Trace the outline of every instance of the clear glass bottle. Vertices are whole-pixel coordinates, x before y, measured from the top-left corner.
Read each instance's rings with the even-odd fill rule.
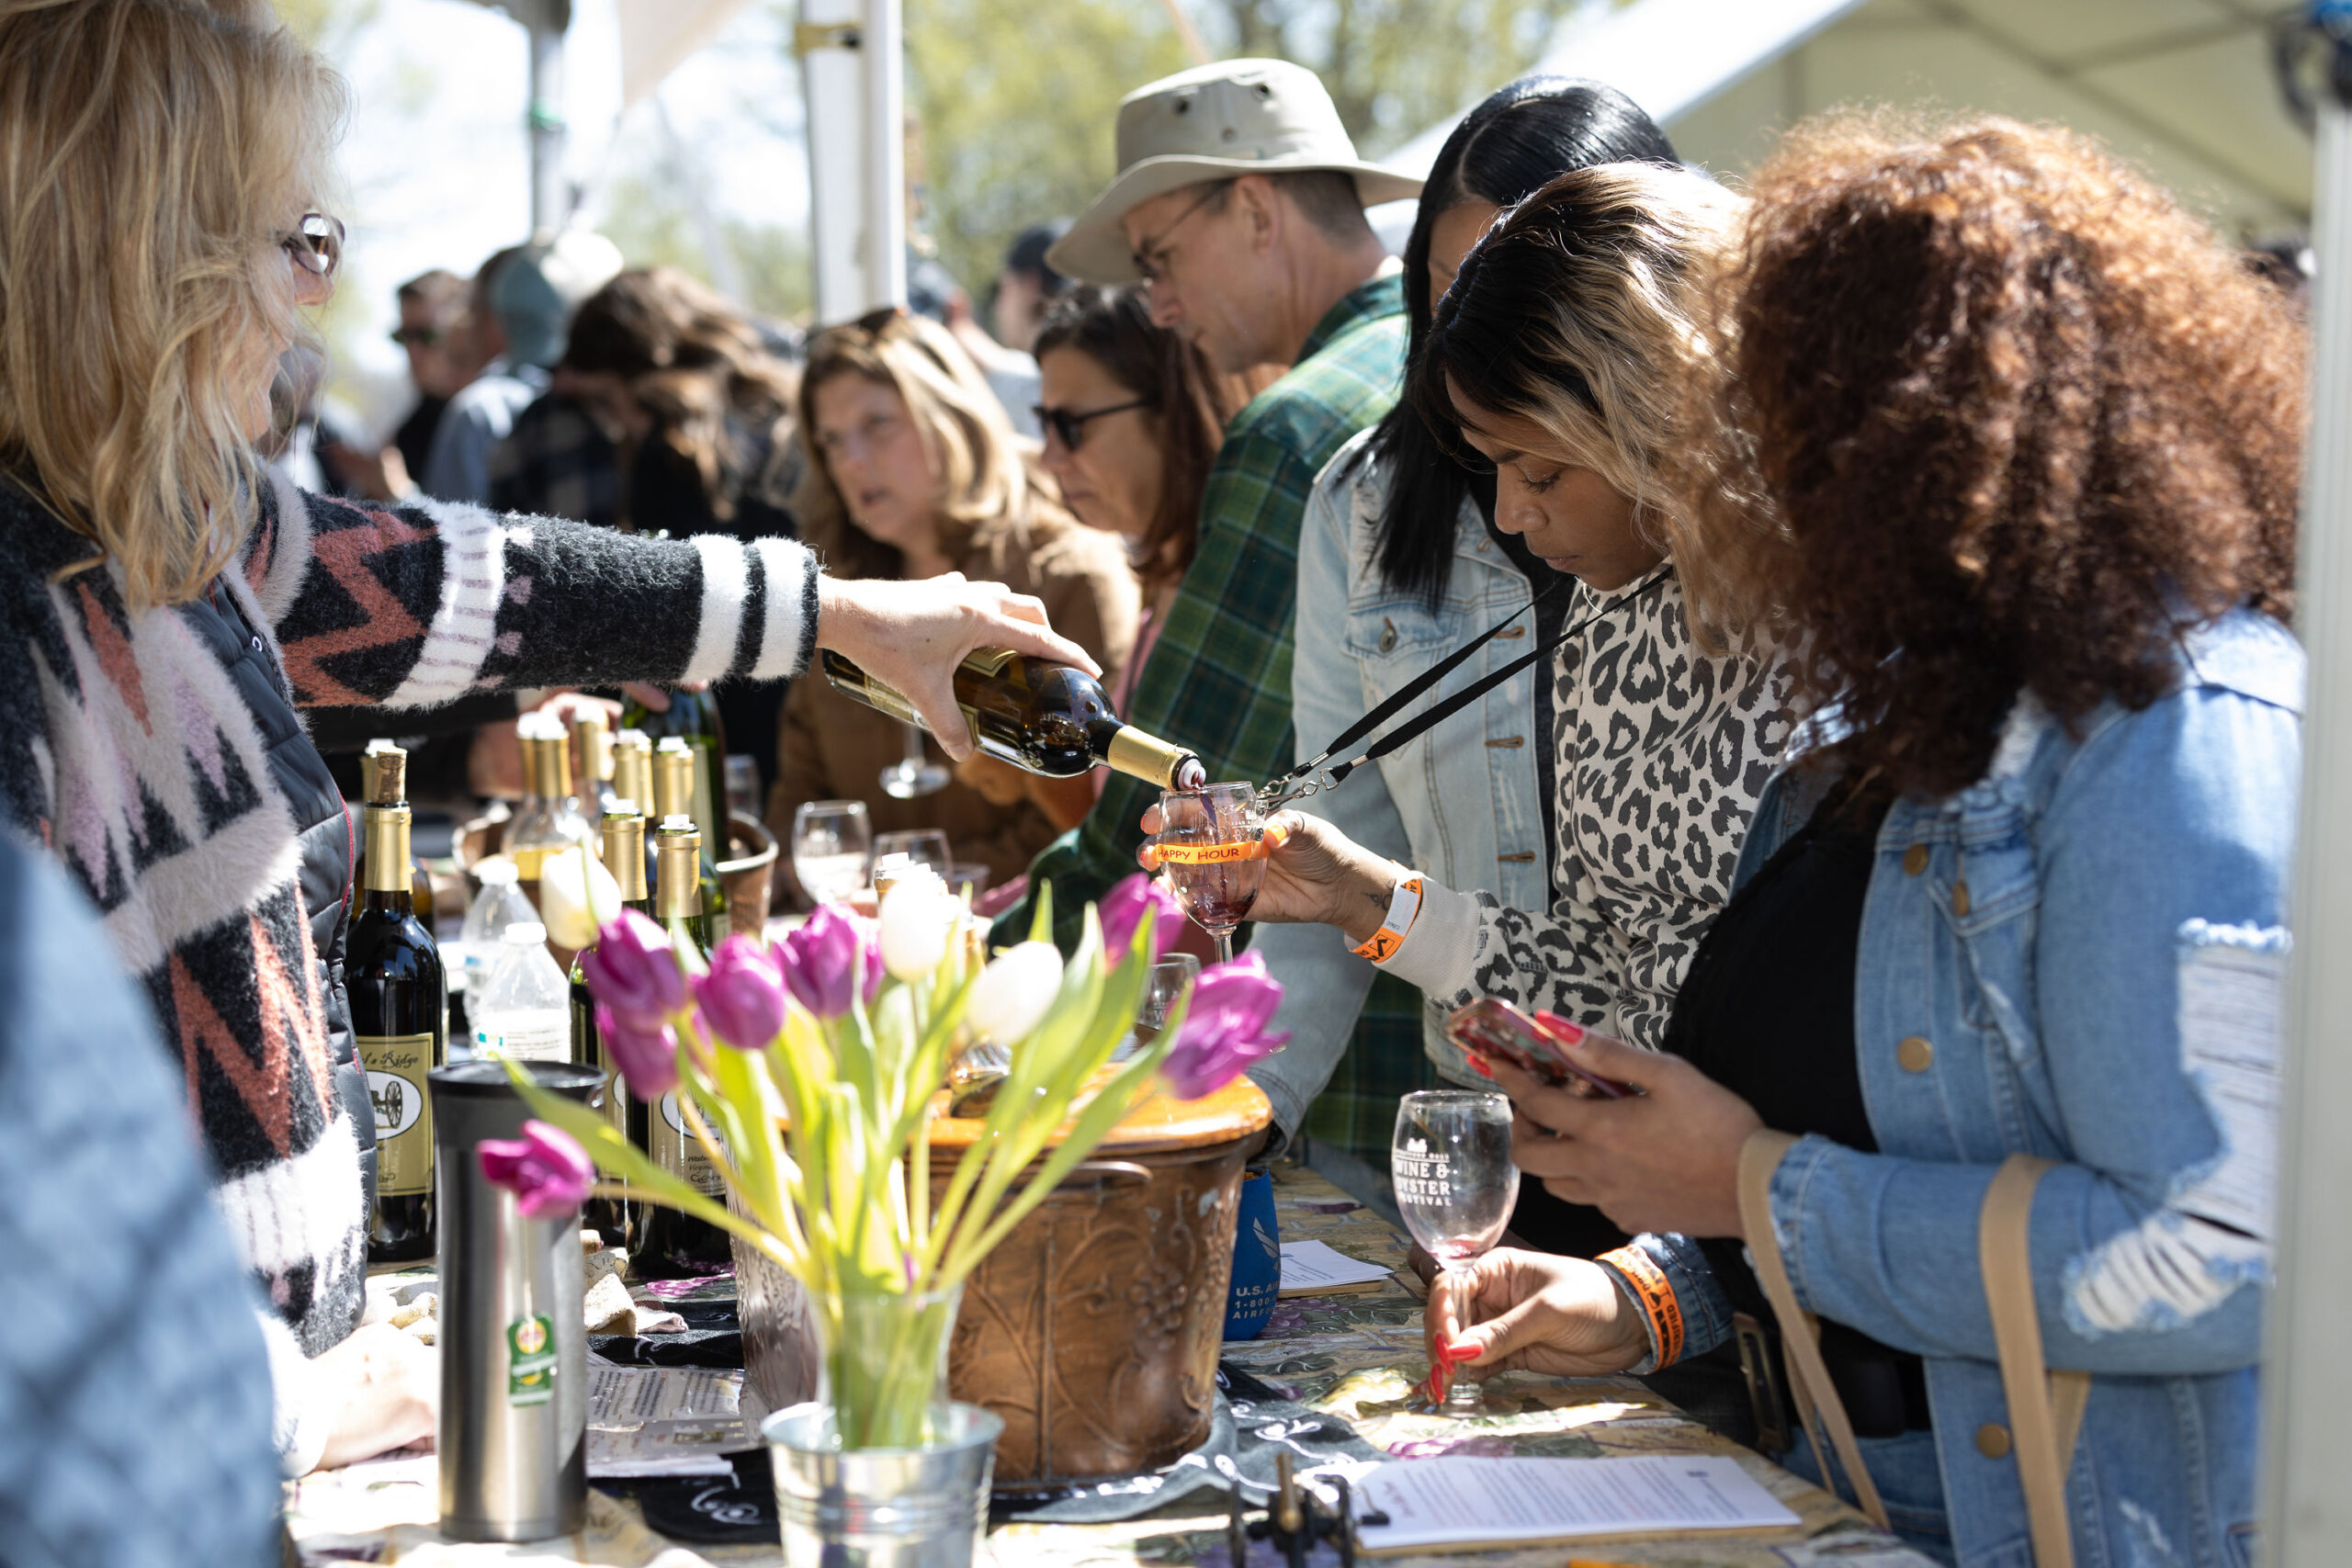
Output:
[[[474,872],[482,886],[464,918],[458,937],[440,944],[449,998],[448,1054],[451,1060],[472,1059],[472,1032],[469,1017],[469,1006],[478,1003],[498,953],[503,931],[517,921],[537,920],[537,913],[519,889],[519,874],[512,862],[499,856],[485,862]]]
[[[503,848],[516,867],[522,890],[536,907],[541,863],[548,853],[589,840],[590,830],[572,792],[567,739],[560,723],[550,716],[533,713],[518,720],[518,735],[523,750],[527,794],[507,826]]]

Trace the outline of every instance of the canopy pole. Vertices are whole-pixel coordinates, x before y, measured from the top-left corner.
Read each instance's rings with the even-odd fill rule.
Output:
[[[529,86],[526,114],[531,165],[531,227],[534,238],[544,238],[565,227],[572,210],[564,171],[568,128],[564,114],[564,36],[570,21],[570,0],[553,0],[524,14],[529,42]]]
[[[849,321],[880,306],[903,304],[907,297],[902,9],[900,0],[802,0],[794,47],[802,62],[809,166],[811,246],[817,320],[825,325]]]
[[[2318,265],[2312,304],[2313,380],[2301,531],[2297,627],[2309,657],[2300,829],[2291,908],[2293,941],[2280,1110],[2278,1265],[2266,1342],[2262,1560],[2275,1568],[2338,1568],[2352,1540],[2352,1488],[2346,1487],[2345,1413],[2352,1408],[2352,1361],[2342,1329],[2352,1293],[2352,1231],[2343,1211],[2352,1175],[2352,821],[2343,807],[2352,797],[2352,5],[2324,3],[2311,7],[2314,23],[2333,24],[2331,88],[2317,95],[2313,241]]]

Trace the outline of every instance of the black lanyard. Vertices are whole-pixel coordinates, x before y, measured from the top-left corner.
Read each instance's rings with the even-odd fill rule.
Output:
[[[1432,706],[1428,712],[1375,740],[1358,755],[1332,765],[1330,759],[1364,740],[1529,611],[1576,581],[1564,576],[1523,606],[1422,673],[1355,722],[1317,754],[1259,791],[1258,802],[1262,812],[1339,785],[1357,767],[1383,757],[1416,739],[1549,654],[1579,632],[1657,589],[1672,573],[1670,562],[1638,586],[1492,673]]]

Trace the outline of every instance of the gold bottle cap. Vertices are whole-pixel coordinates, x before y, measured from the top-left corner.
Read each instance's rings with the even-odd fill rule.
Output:
[[[651,743],[642,731],[631,728],[620,731],[613,739],[614,784],[616,793],[637,802],[641,810],[652,803]]]

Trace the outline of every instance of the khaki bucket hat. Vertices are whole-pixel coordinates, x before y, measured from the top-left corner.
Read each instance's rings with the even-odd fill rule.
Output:
[[[1048,264],[1064,275],[1103,285],[1128,282],[1139,276],[1120,220],[1134,208],[1172,190],[1241,175],[1327,170],[1351,174],[1364,206],[1416,197],[1423,182],[1359,159],[1329,94],[1313,72],[1291,62],[1263,58],[1214,62],[1153,82],[1123,98],[1115,129],[1119,174],[1047,255]]]

